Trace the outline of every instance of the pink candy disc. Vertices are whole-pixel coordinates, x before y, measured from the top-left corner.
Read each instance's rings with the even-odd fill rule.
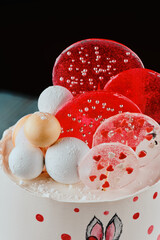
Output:
[[[131,147],[137,154],[139,158],[139,163],[141,167],[147,164],[155,158],[160,154],[160,127],[157,122],[156,122],[151,118],[143,114],[139,113],[122,113],[109,118],[102,123],[97,129],[93,137],[93,146],[103,143],[118,142],[125,144]]]
[[[125,97],[121,95],[117,94],[107,93],[104,91],[97,91],[93,92],[87,92],[78,96],[74,98],[69,102],[67,103],[57,112],[56,117],[59,121],[62,128],[62,132],[60,137],[74,137],[78,138],[87,143],[90,148],[92,144],[93,135],[99,125],[106,119],[116,114],[128,111],[133,112],[140,112],[139,108],[131,101]]]
[[[133,181],[136,177],[138,173],[138,158],[134,151],[129,147],[120,143],[103,143],[92,148],[82,160],[79,165],[79,175],[82,182],[87,186],[92,189],[98,189],[102,190],[113,189],[118,189],[123,187]]]
[[[122,94],[130,99],[137,104],[140,108],[142,112],[151,117],[159,123],[160,123],[160,74],[151,70],[147,69],[137,68],[136,69],[132,69],[125,71],[122,72],[113,77],[106,85],[104,89],[108,92],[116,92]]]
[[[121,44],[114,41],[102,39],[87,39],[73,44],[63,51],[57,59],[53,68],[52,81],[53,79],[53,85],[60,85],[65,87],[70,90],[73,95],[81,94],[87,91],[93,91],[103,89],[105,85],[111,77],[125,70],[133,68],[143,68],[143,64],[137,55],[130,49],[124,45]]]

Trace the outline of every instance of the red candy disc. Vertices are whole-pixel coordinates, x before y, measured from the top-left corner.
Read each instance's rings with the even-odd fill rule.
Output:
[[[125,46],[121,44],[114,41],[102,39],[88,39],[75,43],[63,51],[57,59],[53,68],[52,80],[54,85],[60,85],[65,87],[71,91],[74,96],[83,93],[87,91],[94,91],[98,89],[103,89],[105,85],[111,77],[125,70],[133,68],[143,68],[143,64],[139,58],[132,50]]]
[[[160,153],[160,127],[157,122],[156,122],[151,118],[143,114],[139,113],[122,113],[109,118],[102,123],[97,129],[93,137],[93,147],[102,143],[119,142],[127,145],[131,147],[137,154],[139,158],[139,162],[140,166],[143,166],[154,160]],[[124,157],[122,153],[121,158],[123,159]]]
[[[111,79],[106,85],[104,89],[108,92],[116,92],[122,94],[130,99],[138,105],[142,112],[151,117],[155,120],[160,123],[160,74],[151,70],[147,69],[138,68],[136,69],[131,69],[120,73]]]
[[[112,189],[110,188],[117,189],[123,187],[131,182],[136,178],[138,171],[138,158],[134,151],[129,147],[125,145],[118,143],[103,143],[92,148],[82,160],[79,165],[79,174],[81,181],[91,189],[101,189],[99,190]],[[95,159],[98,155],[100,160]],[[123,154],[123,159],[122,157]]]
[[[79,96],[74,98],[69,102],[62,108],[57,112],[56,117],[59,121],[62,128],[62,132],[60,137],[75,137],[80,139],[85,142],[91,147],[92,145],[92,141],[93,135],[99,125],[106,119],[116,114],[128,111],[133,112],[140,112],[139,108],[131,101],[125,97],[121,95],[117,94],[106,93],[105,91],[97,91],[95,92],[91,92],[85,93]]]

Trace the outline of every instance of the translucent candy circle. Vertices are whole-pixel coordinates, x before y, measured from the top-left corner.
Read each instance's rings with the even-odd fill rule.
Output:
[[[133,181],[136,177],[138,173],[139,166],[138,165],[138,158],[134,151],[129,147],[120,143],[103,143],[92,148],[83,159],[79,165],[79,175],[82,182],[87,186],[92,189],[98,189],[102,190],[111,189],[118,189],[123,187]]]

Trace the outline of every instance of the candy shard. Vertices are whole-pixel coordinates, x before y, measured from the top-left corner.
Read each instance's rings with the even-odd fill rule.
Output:
[[[139,162],[140,166],[143,166],[154,160],[160,153],[160,127],[157,122],[156,122],[150,117],[140,113],[121,113],[123,114],[118,114],[109,118],[102,123],[97,129],[93,137],[93,147],[102,143],[115,142],[119,142],[125,144],[129,146],[136,152],[139,157]],[[121,132],[119,133],[107,135],[101,134],[105,131],[114,133],[119,126],[121,126]],[[123,159],[126,157],[122,151],[119,156],[119,159]]]
[[[138,172],[138,158],[135,152],[129,147],[120,143],[103,143],[96,146],[91,149],[84,157],[80,163],[78,168],[79,172],[80,180],[91,189],[103,190],[108,189],[114,189],[121,188],[133,181],[136,177]],[[94,161],[93,156],[97,155],[101,152],[101,160],[97,161]],[[122,151],[126,157],[122,159],[119,159],[119,156]],[[109,158],[109,154],[111,151],[115,155],[111,158]],[[94,175],[94,180],[92,179]]]
[[[160,74],[154,71],[147,69],[140,68],[136,68],[134,69],[130,69],[122,72],[113,77],[106,85],[104,88],[107,92],[116,92],[122,94],[130,99],[137,104],[143,113],[151,117],[159,123],[160,123]]]
[[[53,69],[52,77],[53,85],[59,85],[63,86],[67,88],[71,91],[74,96],[83,93],[87,91],[93,91],[103,89],[108,80],[109,80],[118,73],[131,68],[143,68],[143,64],[139,58],[132,50],[125,46],[117,42],[109,40],[101,39],[86,39],[73,44],[63,51],[56,60]]]

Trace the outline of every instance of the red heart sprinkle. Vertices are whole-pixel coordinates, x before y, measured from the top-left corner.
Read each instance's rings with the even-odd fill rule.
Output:
[[[100,170],[104,168],[104,166],[99,163],[97,166],[97,170]]]
[[[103,188],[107,188],[111,186],[110,185],[108,181],[104,181],[106,182],[102,185]]]
[[[91,175],[93,176],[89,176],[89,177],[92,183],[97,177],[96,175]]]
[[[132,173],[134,169],[130,167],[127,167],[126,170],[128,174],[131,174]]]
[[[154,126],[152,127],[147,127],[146,130],[148,133],[152,132],[154,128]]]
[[[108,177],[104,174],[101,174],[99,179],[102,180],[106,179]]]
[[[125,159],[127,157],[126,154],[125,155],[122,151],[119,156],[119,159]]]
[[[140,151],[138,155],[140,158],[144,157],[148,154],[144,151]]]
[[[146,136],[145,137],[149,142],[153,137],[153,135],[150,134]]]
[[[93,156],[93,158],[95,161],[99,161],[101,159],[101,155],[96,155],[98,156]]]
[[[109,165],[106,170],[109,171],[114,171],[114,169],[112,165]]]

